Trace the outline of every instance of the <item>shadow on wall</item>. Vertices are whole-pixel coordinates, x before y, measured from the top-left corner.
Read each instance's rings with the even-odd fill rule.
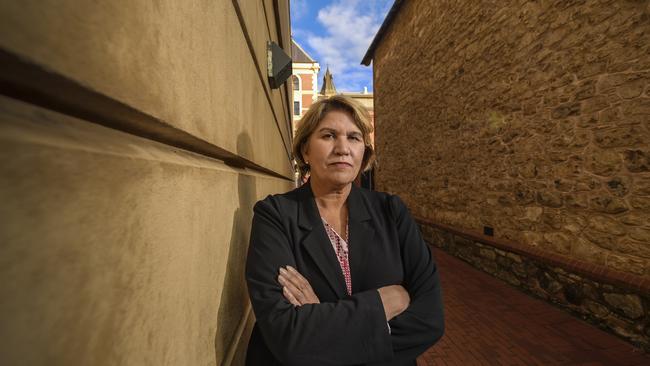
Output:
[[[230,365],[238,348],[243,330],[250,307],[244,273],[245,263],[246,258],[253,212],[253,207],[256,201],[256,182],[254,177],[245,173],[238,173],[238,186],[239,206],[233,215],[232,233],[229,248],[222,293],[218,313],[215,340],[216,365]],[[246,133],[241,133],[237,139],[237,152],[239,156],[253,157],[251,137]]]

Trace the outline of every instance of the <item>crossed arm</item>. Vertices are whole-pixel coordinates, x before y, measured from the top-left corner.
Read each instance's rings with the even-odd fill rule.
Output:
[[[301,306],[307,304],[319,304],[320,302],[309,283],[297,270],[290,266],[279,268],[278,282],[283,286],[283,295],[293,306]],[[400,285],[392,285],[379,288],[378,290],[387,320],[388,321],[392,319],[406,310],[410,303],[410,297],[407,291]]]

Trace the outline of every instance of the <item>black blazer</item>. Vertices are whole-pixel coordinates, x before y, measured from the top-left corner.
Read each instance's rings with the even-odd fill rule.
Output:
[[[334,251],[325,231],[309,183],[284,194],[269,196],[255,205],[246,269],[246,276],[250,298],[256,318],[247,353],[246,365],[415,365],[415,359],[443,335],[443,310],[438,273],[429,249],[421,237],[419,229],[402,201],[397,196],[362,189],[353,185],[347,201],[349,213],[349,255],[352,285],[352,296],[347,295],[344,277]],[[294,307],[283,297],[281,285],[277,281],[280,266],[292,265],[308,280],[321,303]],[[402,284],[410,294],[411,304],[407,310],[390,321],[390,334],[378,290],[381,286]]]

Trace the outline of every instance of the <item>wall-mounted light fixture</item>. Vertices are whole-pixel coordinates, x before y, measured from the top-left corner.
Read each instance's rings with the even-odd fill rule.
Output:
[[[292,73],[292,61],[289,55],[286,54],[283,49],[274,42],[271,41],[267,43],[267,66],[269,83],[272,89],[278,89],[289,77]]]

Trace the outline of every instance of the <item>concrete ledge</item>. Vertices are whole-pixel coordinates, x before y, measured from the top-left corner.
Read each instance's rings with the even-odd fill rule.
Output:
[[[650,279],[616,271],[594,264],[551,253],[540,249],[431,221],[427,219],[416,217],[426,241],[488,273],[530,294],[559,306],[599,327],[617,335],[650,353]]]

